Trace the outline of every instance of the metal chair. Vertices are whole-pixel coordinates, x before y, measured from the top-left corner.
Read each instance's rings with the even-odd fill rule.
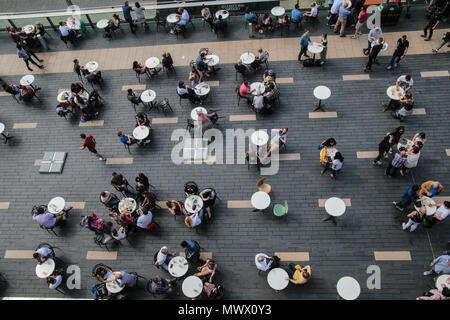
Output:
[[[164,99],[157,104],[156,103],[156,108],[164,113],[167,113],[168,111],[173,112],[173,110],[170,105],[169,100],[166,98],[164,98]]]
[[[103,233],[97,233],[95,237],[94,238],[94,242],[102,248],[104,248],[103,247],[107,249],[107,251],[110,251],[108,247],[108,244],[111,242],[116,243],[120,241],[116,240],[110,235],[102,232]]]
[[[105,268],[107,268],[111,270],[112,270],[111,268],[106,265],[102,263],[99,263],[95,265],[92,270],[91,273],[94,278],[97,278],[97,270]]]
[[[54,230],[54,226],[50,228],[45,227],[41,225],[40,224],[40,228],[47,231],[48,233],[52,233],[56,236],[58,236],[58,235]]]
[[[235,89],[237,95],[238,105],[239,106],[241,98],[242,98],[240,95],[240,88],[238,85]]]
[[[159,27],[162,26],[165,30],[167,33],[167,23],[166,19],[164,19],[160,17],[157,14],[154,19],[156,23],[157,32],[158,30],[159,32]]]
[[[280,204],[276,204],[273,208],[273,212],[275,216],[280,217],[285,216],[288,212],[288,205],[287,201],[285,201],[284,206]]]

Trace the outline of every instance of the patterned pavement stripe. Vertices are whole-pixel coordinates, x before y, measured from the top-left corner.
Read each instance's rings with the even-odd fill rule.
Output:
[[[36,122],[32,123],[14,123],[13,128],[14,129],[31,129],[36,128],[38,123]]]
[[[11,202],[0,202],[0,208],[1,210],[5,210],[9,209],[10,203]]]
[[[107,158],[106,163],[108,165],[118,165],[122,164],[126,165],[134,163],[133,162],[133,158]]]
[[[94,127],[103,126],[104,124],[104,120],[90,120],[92,121],[80,122],[79,125],[81,127]]]
[[[86,257],[87,260],[117,260],[117,251],[88,251]]]
[[[133,90],[144,90],[146,89],[146,85],[144,84],[142,85],[123,85],[121,89],[121,91],[126,91],[131,88]]]
[[[362,159],[372,158],[376,158],[378,155],[378,151],[358,151],[357,154],[357,158]]]
[[[301,160],[301,158],[300,153],[283,153],[279,154],[279,159],[280,161],[295,160]]]
[[[374,256],[375,260],[380,261],[412,261],[410,251],[374,251]]]
[[[256,121],[256,115],[254,114],[248,115],[249,114],[245,115],[230,115],[229,117],[229,121]]]
[[[227,201],[227,208],[253,208],[253,207],[250,200],[231,200]]]
[[[337,118],[337,112],[309,112],[309,118],[312,119],[329,118]]]
[[[169,124],[178,123],[178,117],[175,117],[171,118],[152,118],[152,124]]]
[[[370,75],[368,74],[355,74],[353,75],[343,75],[342,78],[343,81],[353,81],[366,80],[370,80]]]
[[[449,72],[446,70],[442,70],[444,71],[431,71],[421,72],[421,77],[425,77],[423,78],[430,77],[444,77],[449,76]]]
[[[4,259],[33,259],[33,256],[34,250],[6,250],[5,252]]]

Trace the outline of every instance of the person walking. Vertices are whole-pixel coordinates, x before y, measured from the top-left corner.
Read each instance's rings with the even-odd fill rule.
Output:
[[[383,34],[381,28],[377,26],[377,27],[374,28],[370,30],[370,31],[368,34],[368,46],[365,50],[364,48],[363,51],[364,55],[369,55],[371,47],[372,47],[372,43],[376,43],[379,37],[383,37]]]
[[[390,70],[397,67],[400,60],[404,59],[405,56],[408,51],[409,46],[409,42],[406,35],[403,35],[397,42],[397,46],[394,52],[391,60],[389,65],[388,65],[387,69]]]
[[[95,138],[91,135],[90,134],[86,136],[84,133],[80,134],[80,138],[84,140],[83,143],[83,144],[80,148],[80,150],[84,150],[86,148],[97,156],[100,161],[107,161],[105,160],[107,159],[97,152],[96,147],[96,142]]]
[[[407,159],[407,153],[406,148],[402,147],[400,147],[399,152],[395,154],[394,158],[389,166],[386,170],[385,175],[389,177],[394,177],[398,169],[400,169],[405,163]]]
[[[300,39],[300,52],[298,56],[298,60],[301,64],[301,58],[304,54],[306,56],[304,57],[310,58],[307,54],[308,47],[309,43],[311,43],[310,37],[309,35],[310,31],[309,29],[305,29],[305,31],[301,38]]]
[[[433,54],[434,53],[438,53],[439,50],[447,43],[449,43],[446,47],[450,47],[450,43],[449,44],[450,41],[450,31],[449,31],[445,33],[442,39],[443,41],[440,46],[434,49],[432,49]]]
[[[378,40],[377,44],[374,45],[371,49],[369,55],[369,59],[367,64],[364,70],[364,72],[368,72],[371,71],[371,67],[373,63],[375,63],[377,57],[379,53],[383,47],[383,39],[381,36]]]
[[[135,6],[132,10],[133,11],[135,11],[138,21],[141,25],[144,31],[147,31],[148,29],[148,25],[147,25],[145,16],[144,12],[145,8],[141,7],[141,6],[138,1],[137,3],[136,1]],[[137,30],[137,27],[136,28]]]
[[[364,7],[363,6],[358,16],[357,21],[355,28],[355,34],[351,37],[354,39],[358,39],[358,35],[361,35],[364,24],[368,18],[367,9]]]
[[[350,12],[347,8],[348,4],[347,3],[343,3],[345,4],[343,5],[339,8],[338,19],[335,25],[334,29],[334,33],[338,34],[339,25],[340,27],[340,37],[345,37],[345,29],[347,22],[348,17],[350,13]]]
[[[437,26],[440,22],[442,18],[442,15],[438,8],[436,9],[434,13],[432,15],[428,23],[424,28],[424,34],[420,36],[426,39],[423,40],[425,41],[430,41],[432,37],[433,33]],[[429,35],[427,38],[427,32],[429,28]]]
[[[29,63],[30,62],[35,65],[41,69],[44,68],[43,66],[36,63],[30,56],[22,46],[23,45],[18,44],[17,47],[18,50],[17,51],[18,56],[23,59],[28,69],[28,70],[32,71],[34,70],[30,68]]]
[[[131,32],[134,33],[137,29],[137,25],[133,23],[133,18],[132,20],[131,12],[132,8],[129,6],[129,2],[127,1],[126,0],[124,4],[122,7],[124,18],[128,23],[129,23]]]

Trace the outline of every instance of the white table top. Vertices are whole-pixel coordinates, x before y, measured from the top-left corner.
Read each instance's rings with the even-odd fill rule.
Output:
[[[211,55],[206,55],[206,58],[211,59],[213,60],[207,62],[208,66],[214,66],[218,64],[220,60],[218,56],[216,55],[215,55],[209,54]]]
[[[173,14],[169,14],[166,19],[168,23],[177,23],[179,20],[179,18],[176,13],[171,13]]]
[[[331,158],[333,158],[335,155],[337,151],[337,149],[333,147],[331,148],[327,148],[327,156]]]
[[[449,288],[450,290],[450,275],[448,274],[443,274],[439,276],[438,276],[435,282],[435,284],[436,288],[440,290],[443,289],[442,284],[446,284],[447,288]]]
[[[168,266],[168,270],[171,275],[178,278],[184,276],[187,272],[189,268],[189,264],[185,257],[179,256],[175,256],[177,257],[172,258]]]
[[[27,34],[28,34],[32,33],[35,29],[36,28],[32,25],[27,25],[23,27],[22,30],[24,32]]]
[[[257,94],[258,89],[261,95],[264,93],[265,89],[265,87],[263,83],[261,82],[253,82],[250,86],[250,90],[257,89],[251,94],[256,95],[258,95]]]
[[[240,61],[241,59],[242,63],[248,65],[255,61],[255,55],[253,53],[249,52],[244,52],[240,57]]]
[[[393,85],[388,88],[386,92],[389,98],[395,100],[400,100],[401,96],[402,98],[404,94],[404,92],[403,88],[400,87],[399,86],[397,90],[395,85]]]
[[[318,43],[314,42],[308,45],[308,51],[309,51],[314,54],[319,53],[323,51],[323,47]]]
[[[33,75],[27,75],[23,76],[20,80],[20,84],[24,86],[30,85],[34,82],[35,78]]]
[[[146,60],[145,65],[146,67],[151,69],[154,68],[159,65],[160,61],[157,57],[151,57]]]
[[[89,61],[89,62],[85,64],[85,68],[91,73],[91,72],[95,72],[98,68],[99,66],[98,62],[94,61]]]
[[[219,16],[220,15],[221,15],[223,20],[227,19],[229,16],[229,11],[225,10],[220,10],[216,12],[215,15],[218,20]]]
[[[269,194],[266,193],[262,191],[258,191],[253,194],[251,198],[251,203],[254,208],[261,210],[265,209],[270,206],[271,200]]]
[[[81,26],[80,27],[80,22],[79,20],[74,18],[74,17],[69,16],[67,20],[67,25],[69,29],[80,30]]]
[[[342,199],[335,197],[333,197],[326,200],[325,205],[325,209],[328,214],[332,216],[336,217],[340,216],[344,214],[346,209],[346,205]]]
[[[123,198],[119,203],[118,208],[120,213],[130,214],[134,212],[136,210],[137,206],[137,205],[136,201],[132,198]]]
[[[258,146],[262,146],[266,144],[268,142],[269,138],[269,137],[266,131],[264,130],[257,130],[259,131],[255,131],[251,136],[251,139],[252,143]]]
[[[388,43],[384,42],[381,51],[386,51],[388,48]],[[373,41],[372,43],[371,41],[371,47],[375,46],[377,43],[377,41]]]
[[[51,199],[49,203],[48,204],[48,211],[53,214],[57,214],[61,212],[62,212],[65,207],[65,199],[61,197],[56,197],[52,199]]]
[[[201,111],[203,114],[207,114],[207,110],[205,108],[201,107],[198,107],[194,108],[191,112],[191,118],[195,121],[199,120],[198,119],[197,111]]]
[[[121,281],[122,280],[118,279],[115,281],[106,283],[107,290],[111,293],[118,293],[124,289],[124,286],[121,285]],[[113,280],[114,278],[114,274],[121,274],[118,272],[114,272],[113,274],[109,274],[111,275],[106,279],[109,280]]]
[[[72,96],[72,92],[71,94],[70,90],[65,90],[61,92],[60,92],[57,97],[57,101],[60,102],[67,102]]]
[[[51,275],[54,271],[55,267],[55,263],[53,259],[49,258],[48,260],[41,264],[37,264],[35,270],[36,275],[40,278],[46,278]]]
[[[106,19],[102,19],[98,21],[96,25],[98,27],[96,28],[102,29],[106,28],[108,25],[109,21]]]
[[[331,95],[331,91],[328,87],[324,86],[318,86],[314,89],[313,93],[316,98],[320,100],[324,100],[328,99]]]
[[[400,149],[400,147],[404,147],[409,151],[414,145],[413,141],[405,138],[400,138],[399,143],[397,145],[397,149]]]
[[[200,211],[203,207],[203,201],[201,197],[197,195],[191,195],[191,196],[185,199],[185,210],[192,214]],[[193,207],[195,203],[196,207],[195,211],[193,208]]]
[[[271,270],[270,271],[267,276],[267,280],[270,287],[276,290],[281,290],[285,289],[288,285],[290,281],[285,279],[288,278],[288,274],[284,269],[280,268],[275,268]]]
[[[206,83],[205,82],[201,82],[195,86],[194,90],[196,94],[196,95],[200,96],[204,96],[208,94],[209,94],[210,90],[210,86]]]
[[[150,132],[148,127],[146,126],[138,126],[133,130],[133,134],[134,138],[139,139],[137,140],[142,140],[148,137],[149,133]]]
[[[2,123],[0,123],[0,134],[4,132],[5,129],[5,125]]]
[[[426,208],[426,215],[428,216],[432,216],[436,212],[437,208],[436,206],[429,207],[429,204],[431,204],[435,205],[436,203],[433,199],[425,196],[423,196],[424,200],[421,202],[422,206],[425,206]],[[421,209],[418,207],[414,206],[417,211],[418,211]]]
[[[156,92],[150,89],[146,89],[148,90],[143,91],[140,98],[144,103],[148,103],[153,101],[156,97]]]
[[[282,16],[285,12],[285,9],[284,8],[280,6],[276,6],[271,9],[271,14],[278,17],[278,16]]]
[[[199,296],[202,292],[203,288],[203,284],[201,280],[201,279],[196,276],[188,276],[183,282],[182,286],[182,290],[185,296],[189,298],[195,298]]]
[[[358,298],[360,294],[361,289],[359,284],[357,280],[351,277],[345,276],[347,277],[343,277],[338,281],[337,285],[337,289],[339,296],[345,300],[354,300]]]

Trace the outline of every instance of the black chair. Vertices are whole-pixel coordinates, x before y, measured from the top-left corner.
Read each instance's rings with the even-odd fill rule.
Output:
[[[162,26],[167,33],[167,23],[166,19],[164,19],[160,17],[157,14],[154,19],[156,23],[157,32],[158,30],[159,32],[159,27]]]
[[[99,264],[96,264],[93,268],[91,273],[94,278],[97,278],[97,270],[105,268],[107,268],[111,270],[112,270],[111,268],[106,265],[102,263],[97,263]]]
[[[170,105],[169,100],[166,98],[163,99],[163,100],[156,104],[156,108],[164,113],[171,112],[173,112],[173,110]]]
[[[41,225],[40,224],[40,228],[47,231],[47,232],[51,234],[52,232],[55,236],[59,236],[58,235],[54,230],[54,227],[48,228]]]
[[[188,118],[187,121],[187,123],[186,130],[190,132],[192,128],[193,129],[194,127],[194,123],[192,119]]]
[[[239,107],[240,101],[243,97],[241,97],[240,92],[240,88],[238,85],[235,89],[237,95],[238,105]]]
[[[110,251],[108,247],[109,242],[110,243],[115,243],[116,245],[121,242],[117,240],[116,240],[109,234],[104,233],[102,232],[98,232],[94,238],[94,243],[101,247],[101,248],[105,248],[108,251]]]
[[[197,184],[193,181],[189,181],[185,183],[184,188],[185,191],[183,192],[187,192],[187,189],[189,189],[195,193],[193,193],[191,194],[198,195],[199,189]]]
[[[164,69],[167,75],[168,76],[169,76],[169,72],[174,72],[175,75],[176,73],[176,71],[173,65],[173,64],[167,67],[163,65],[163,69]]]

